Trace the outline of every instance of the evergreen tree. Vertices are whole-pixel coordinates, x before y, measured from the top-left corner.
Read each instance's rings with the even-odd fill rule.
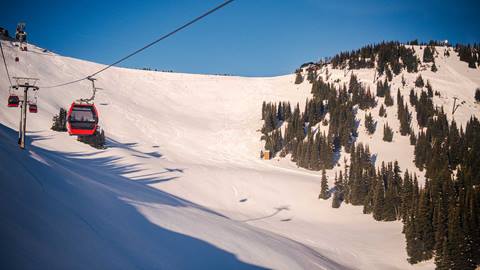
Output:
[[[413,87],[410,91],[409,95],[409,99],[411,106],[414,106],[415,107],[417,103],[418,99],[416,94],[415,93]]]
[[[443,180],[442,187],[442,192],[437,201],[435,211],[434,217],[435,233],[435,244],[436,256],[435,261],[437,268],[444,269],[448,269],[447,263],[443,256],[444,248],[446,248],[446,244],[445,242],[447,237],[448,207],[449,196],[451,196],[452,192],[451,180],[449,177]]]
[[[476,63],[473,57],[472,57],[468,63],[468,67],[471,68],[475,69],[476,67]]]
[[[416,229],[417,229],[415,225],[416,219],[416,213],[412,211],[408,213],[408,218],[405,223],[404,228],[405,235],[406,239],[406,249],[408,257],[407,261],[411,264],[417,263],[421,261],[421,250],[422,246],[419,234]]]
[[[475,95],[474,95],[476,102],[480,102],[480,88],[477,88],[475,91]]]
[[[339,208],[344,198],[344,194],[343,177],[342,172],[341,170],[338,178],[335,178],[335,190],[333,195],[332,204],[332,208]]]
[[[266,110],[267,104],[266,106],[266,101],[263,101],[262,106],[262,115],[261,120],[264,120],[265,118]]]
[[[433,89],[428,79],[425,87],[427,88],[427,91],[428,97],[431,97],[429,98],[433,97]]]
[[[432,73],[433,72],[437,72],[438,70],[434,61],[431,68]]]
[[[470,264],[470,266],[480,265],[480,230],[477,229],[480,227],[480,201],[479,197],[480,193],[478,189],[468,188],[466,193],[465,204],[463,214],[465,218],[465,226],[467,233],[467,237],[466,241],[470,248],[467,260]]]
[[[59,114],[54,116],[53,119],[53,123],[51,129],[55,131],[63,132],[67,131],[66,122],[67,124],[67,113],[65,109],[61,108],[60,107]]]
[[[369,176],[368,181],[369,179],[368,191],[364,201],[363,213],[365,214],[369,214],[373,212],[374,198],[375,188],[377,184],[375,169],[373,169],[373,174]]]
[[[326,200],[327,199],[330,197],[329,189],[328,185],[328,181],[326,176],[326,172],[325,169],[322,169],[321,186],[321,192],[320,190],[319,198]]]
[[[401,94],[399,89],[398,88],[397,95],[397,105],[398,103],[397,110],[398,108],[397,115],[400,122],[400,132],[402,136],[409,134],[411,130],[410,126],[411,120],[411,115],[408,109],[408,107],[406,103],[404,104],[403,100],[403,96]]]
[[[389,183],[389,187],[385,190],[385,194],[383,210],[384,211],[382,215],[384,221],[393,221],[397,219],[397,215],[395,205],[396,196],[394,188],[391,187],[392,183]],[[389,182],[392,180],[387,178],[386,180]]]
[[[371,158],[370,151],[368,146],[364,147],[362,143],[360,143],[356,146],[352,145],[350,152],[350,160],[349,173],[345,172],[346,202],[350,203],[354,205],[360,205],[364,204],[367,196],[372,185],[372,179],[374,175],[375,170],[371,162]]]
[[[290,102],[287,102],[285,108],[285,120],[289,121],[292,115],[292,112]]]
[[[388,81],[392,81],[393,77],[393,76],[392,72],[388,66],[386,66],[385,69],[386,78]]]
[[[316,79],[317,75],[316,71],[313,67],[309,67],[308,69],[307,67],[307,80],[311,83],[313,83]]]
[[[400,170],[396,161],[394,164],[388,163],[386,167],[383,162],[380,173],[379,178],[384,184],[384,203],[383,207],[382,220],[387,221],[392,221],[397,219],[401,217],[401,196],[400,192],[401,188],[401,183]]]
[[[418,123],[420,127],[425,127],[427,124],[429,119],[434,115],[435,111],[433,107],[433,103],[432,99],[428,97],[427,93],[424,91],[422,91],[419,99],[416,106],[417,118]]]
[[[376,87],[376,92],[378,97],[384,97],[386,93],[386,92],[390,90],[390,84],[389,86],[388,82],[386,78],[385,81],[378,80]]]
[[[267,109],[265,116],[264,122],[264,126],[262,128],[262,133],[267,134],[275,129],[276,129],[277,123],[277,121],[275,109]]]
[[[407,260],[410,264],[414,264],[417,263],[417,259],[416,261],[418,247],[417,240],[415,237],[416,234],[414,225],[415,217],[414,213],[412,211],[408,211],[407,213],[406,211],[406,216],[403,220],[403,227],[402,231],[405,235],[406,245],[406,251],[408,256]]]
[[[447,240],[445,242],[446,248],[443,255],[444,259],[446,259],[446,265],[451,269],[468,269],[465,264],[464,258],[465,258],[464,250],[465,246],[465,237],[464,233],[462,229],[462,223],[461,210],[459,206],[452,202],[449,207]]]
[[[427,139],[425,132],[421,131],[418,135],[417,137],[417,141],[415,145],[414,156],[414,160],[416,167],[417,167],[421,170],[423,170],[425,164],[427,159],[427,153],[429,153],[428,149],[430,145]]]
[[[397,61],[396,60],[393,64],[392,69],[393,73],[396,75],[400,74],[402,67],[402,65]]]
[[[365,122],[364,122],[367,133],[371,135],[372,134],[375,132],[376,123],[375,123],[371,114],[370,112],[369,114],[365,116]]]
[[[420,73],[415,81],[415,86],[421,88],[425,87],[424,86],[424,82],[422,77]]]
[[[373,214],[373,218],[378,221],[379,221],[383,220],[384,206],[384,183],[380,173],[377,173],[376,185],[375,186],[373,196],[373,208],[372,210]]]
[[[390,92],[390,88],[388,88],[385,92],[385,98],[384,102],[387,107],[393,106],[394,102]]]
[[[386,117],[386,110],[384,106],[383,105],[382,103],[379,110],[379,116],[382,117]]]
[[[423,62],[425,63],[434,62],[434,49],[429,46],[426,46],[424,50],[423,58]]]
[[[389,126],[387,122],[384,126],[384,131],[383,140],[388,142],[392,142],[393,138],[393,131]]]
[[[469,67],[472,68],[476,68],[476,57],[478,50],[478,46],[475,50],[475,46],[467,45],[457,45],[456,51],[458,52],[458,55],[461,61],[467,62]]]
[[[285,115],[284,108],[281,102],[279,102],[277,107],[276,120],[279,121],[284,121],[285,119]]]
[[[421,254],[418,259],[421,261],[430,259],[433,255],[434,241],[434,234],[432,222],[433,218],[433,209],[430,200],[430,196],[428,188],[424,188],[420,193],[418,208],[418,215],[417,220],[415,225],[421,242],[421,247],[420,252]],[[428,185],[428,182],[425,184]]]
[[[414,132],[411,132],[410,135],[409,140],[410,138],[410,145],[416,145],[416,137]]]
[[[296,70],[295,74],[296,72],[295,84],[300,84],[302,83],[304,79],[301,73],[301,69],[297,70]]]
[[[405,225],[406,220],[407,221],[409,213],[412,209],[411,209],[413,193],[414,188],[413,187],[413,182],[408,171],[406,169],[403,180],[403,185],[401,191],[401,206],[402,220]]]

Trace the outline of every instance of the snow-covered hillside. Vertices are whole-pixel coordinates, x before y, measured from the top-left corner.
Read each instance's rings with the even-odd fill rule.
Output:
[[[52,117],[62,107],[66,108],[73,100],[91,95],[89,81],[58,88],[39,89],[39,114],[28,114],[28,151],[20,151],[16,145],[19,110],[0,106],[0,202],[2,249],[1,264],[14,268],[60,268],[173,269],[251,269],[260,268],[295,269],[434,269],[433,261],[411,266],[406,260],[405,243],[400,222],[376,222],[359,207],[344,205],[339,209],[331,209],[331,202],[317,199],[320,188],[320,173],[299,169],[287,159],[264,161],[257,158],[263,143],[259,140],[261,124],[260,114],[262,101],[282,101],[299,102],[302,108],[312,86],[307,82],[295,86],[294,75],[266,78],[251,78],[153,72],[112,67],[97,77],[97,85],[103,89],[97,94],[96,102],[100,115],[100,123],[107,135],[107,150],[96,150],[63,133],[50,131]],[[31,45],[28,52],[20,52],[8,42],[2,42],[12,76],[39,77],[39,86],[46,86],[76,79],[97,71],[102,65],[44,52]],[[464,102],[455,114],[456,121],[464,124],[472,114],[480,115],[480,109],[473,99],[473,90],[480,85],[480,72],[453,56],[436,61],[439,72],[420,71],[442,95],[433,99],[451,112],[454,95]],[[396,134],[393,143],[382,142],[379,131],[370,138],[360,126],[358,140],[367,142],[380,161],[399,160],[401,167],[413,170],[413,147],[409,145],[408,138]],[[7,100],[8,81],[3,68],[0,72],[0,100]],[[373,70],[360,70],[355,72],[363,82],[373,84]],[[397,131],[396,106],[387,109],[389,124]],[[331,70],[331,80],[349,81],[343,70]],[[408,87],[400,90],[407,96],[416,75],[405,73]],[[401,85],[398,77],[394,77],[393,92]],[[332,183],[334,170],[328,172]],[[361,111],[356,115],[361,119],[364,115]]]
[[[441,46],[436,46],[435,61],[438,71],[431,72],[432,63],[421,63],[418,72],[409,73],[405,69],[390,82],[391,94],[394,101],[394,106],[386,107],[387,118],[379,117],[380,104],[384,104],[384,98],[378,98],[377,106],[372,109],[358,110],[356,115],[359,125],[357,142],[362,142],[368,144],[372,153],[376,155],[378,165],[383,161],[388,162],[397,160],[401,168],[415,173],[420,176],[424,174],[418,170],[413,163],[414,147],[409,142],[409,136],[401,136],[399,132],[400,126],[397,111],[397,89],[403,95],[404,101],[408,101],[410,90],[413,89],[415,94],[420,95],[422,88],[415,87],[416,78],[421,75],[425,83],[429,82],[434,91],[438,91],[439,96],[433,95],[434,106],[443,107],[449,121],[454,119],[459,127],[464,127],[472,115],[480,118],[480,104],[475,101],[474,94],[476,89],[480,87],[480,69],[469,68],[467,62],[462,62],[451,47]],[[377,81],[386,79],[384,74],[380,79],[374,69],[366,69],[346,70],[332,69],[331,64],[320,70],[319,75],[324,81],[332,83],[339,88],[344,84],[348,85],[351,75],[355,74],[361,83],[375,94]],[[371,113],[377,123],[377,131],[372,135],[368,134],[364,125],[365,114]],[[386,142],[382,140],[383,135],[382,128],[387,123],[394,131],[393,142]],[[420,130],[416,117],[415,109],[409,104],[409,108],[412,113],[412,128],[416,135]],[[425,46],[416,46],[408,46],[408,48],[413,48],[418,58],[422,59]],[[328,127],[320,127],[321,131],[328,131]],[[402,75],[406,82],[404,87],[402,83]],[[445,56],[445,51],[449,52],[450,56]],[[455,104],[456,108],[454,115],[452,112]]]

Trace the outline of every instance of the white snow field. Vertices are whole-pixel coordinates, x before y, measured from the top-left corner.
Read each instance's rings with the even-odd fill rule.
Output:
[[[301,109],[310,94],[311,85],[307,82],[297,85],[293,83],[294,75],[266,78],[252,78],[170,73],[112,68],[98,75],[97,86],[102,88],[95,100],[107,138],[107,150],[96,150],[68,135],[50,130],[53,115],[62,107],[67,108],[73,100],[91,95],[90,82],[86,81],[59,88],[40,89],[38,102],[39,114],[28,114],[28,150],[20,151],[16,143],[19,109],[6,108],[8,82],[3,66],[0,71],[0,100],[5,103],[0,108],[0,207],[1,265],[3,269],[348,269],[434,269],[433,261],[410,265],[406,260],[405,242],[401,222],[377,222],[369,215],[362,215],[362,208],[343,204],[340,209],[332,209],[330,200],[317,200],[320,187],[320,173],[296,168],[295,164],[285,159],[259,160],[262,101],[281,101],[300,102]],[[11,75],[37,77],[41,86],[56,84],[86,76],[100,69],[103,65],[43,52],[31,44],[28,52],[20,52],[8,42],[3,43]],[[457,122],[464,124],[472,114],[479,115],[479,106],[473,102],[474,87],[480,87],[480,71],[469,68],[453,54],[450,58],[437,58],[438,72],[422,71],[422,75],[443,95],[435,98],[436,104],[444,104],[450,113],[454,95],[464,102],[454,115]],[[413,149],[407,138],[395,133],[393,143],[382,142],[379,130],[370,138],[365,133],[363,123],[364,111],[358,111],[360,141],[367,142],[373,154],[378,154],[377,162],[398,160],[402,169],[416,171],[413,164]],[[386,121],[398,131],[395,106],[387,109],[388,119],[379,119],[378,128]],[[373,70],[355,71],[363,82],[373,85]],[[342,70],[333,71],[330,80],[349,81]],[[401,91],[407,96],[416,75],[405,74],[409,86]],[[335,169],[328,172],[331,186]],[[400,86],[400,77],[395,77],[394,83]],[[396,100],[396,85],[391,92]],[[378,117],[378,106],[373,114]]]

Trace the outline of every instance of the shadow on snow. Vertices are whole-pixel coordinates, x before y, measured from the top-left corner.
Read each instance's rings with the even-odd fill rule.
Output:
[[[152,183],[171,180],[157,175],[144,175],[140,181],[133,181],[123,175],[140,171],[136,165],[120,165],[116,157],[96,157],[96,154],[52,152],[29,144],[27,152],[18,150],[16,132],[0,123],[0,215],[3,219],[0,223],[0,264],[6,269],[208,269],[262,269],[257,266],[240,261],[236,256],[205,241],[164,228],[151,222],[134,205],[147,205],[160,213],[167,207],[197,208],[200,217],[205,212],[216,214],[209,219],[225,219],[221,215],[185,200],[146,185]],[[203,223],[191,219],[191,226],[202,226]],[[166,168],[165,171],[183,172],[183,169]],[[46,139],[34,134],[29,139],[39,140]],[[122,147],[111,140],[110,147]]]

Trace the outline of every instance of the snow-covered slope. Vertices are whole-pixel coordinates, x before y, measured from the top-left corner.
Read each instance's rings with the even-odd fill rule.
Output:
[[[285,160],[262,161],[257,158],[262,145],[258,131],[261,127],[260,113],[262,102],[287,100],[303,107],[306,98],[310,96],[310,84],[295,85],[293,75],[270,78],[251,78],[169,73],[112,68],[98,76],[97,85],[104,89],[97,94],[96,102],[108,140],[108,149],[95,150],[67,135],[49,130],[52,116],[75,99],[91,95],[88,81],[59,88],[41,89],[39,95],[39,114],[28,114],[29,151],[18,151],[15,142],[19,111],[0,105],[0,213],[3,217],[0,226],[3,241],[1,263],[10,266],[18,265],[30,268],[168,268],[218,268],[237,269],[262,267],[280,269],[433,269],[432,261],[413,266],[406,262],[405,244],[400,222],[376,222],[359,207],[344,205],[339,209],[332,209],[329,201],[317,200],[320,183],[319,174],[296,168],[292,163]],[[82,77],[100,69],[101,65],[48,53],[32,46],[29,52],[20,52],[9,43],[3,43],[12,76],[39,77],[39,86],[46,86]],[[480,85],[478,70],[469,70],[465,63],[451,58],[437,62],[439,73],[421,72],[442,95],[438,102],[445,102],[449,107],[453,94],[466,101],[455,114],[463,124],[472,112],[478,113],[478,106],[473,103],[473,87]],[[361,127],[360,140],[368,141],[373,153],[378,153],[379,160],[393,160],[399,157],[402,168],[412,167],[413,148],[408,146],[408,138],[394,136],[395,143],[387,144],[377,138],[367,138]],[[0,72],[0,100],[6,100],[8,84],[3,68]],[[372,82],[373,70],[358,71],[360,80]],[[393,128],[397,124],[394,108],[389,108],[389,123]],[[342,71],[334,71],[332,76],[347,80]],[[406,74],[408,83],[412,86],[414,78]],[[20,60],[17,64],[13,59],[18,55]]]
[[[475,102],[474,95],[475,89],[480,87],[480,69],[469,68],[467,62],[461,62],[452,47],[436,46],[435,63],[439,71],[431,72],[431,63],[422,63],[419,67],[419,73],[409,73],[404,70],[390,82],[391,88],[391,93],[395,106],[386,107],[387,118],[379,117],[380,104],[384,104],[384,98],[378,98],[377,107],[367,111],[359,110],[356,117],[359,122],[359,136],[357,141],[368,144],[372,153],[377,155],[377,164],[397,160],[401,168],[415,173],[420,176],[424,174],[417,169],[413,163],[414,147],[409,144],[409,136],[400,136],[399,129],[400,125],[397,114],[397,89],[403,96],[404,102],[408,103],[409,110],[412,114],[412,127],[416,134],[420,129],[417,122],[415,109],[409,104],[409,93],[412,88],[419,97],[422,90],[415,86],[415,81],[420,73],[425,83],[430,82],[434,92],[438,91],[441,96],[433,95],[434,106],[443,107],[449,121],[455,120],[458,127],[464,127],[472,115],[480,118],[480,104]],[[375,93],[377,80],[385,80],[385,75],[380,78],[376,77],[375,69],[345,70],[332,69],[330,64],[327,72],[329,72],[328,81],[339,86],[344,84],[348,85],[352,72],[356,75],[360,82],[371,89],[372,93]],[[370,112],[377,123],[376,132],[372,135],[368,135],[364,126],[364,117]],[[395,131],[392,143],[383,141],[383,127],[386,122]],[[407,46],[413,48],[418,58],[422,59],[425,46]],[[326,81],[326,68],[323,68],[320,76]],[[455,98],[457,98],[455,105],[459,107],[452,113]],[[450,56],[443,55],[446,50],[450,52]],[[405,79],[406,85],[402,85],[402,75]]]

